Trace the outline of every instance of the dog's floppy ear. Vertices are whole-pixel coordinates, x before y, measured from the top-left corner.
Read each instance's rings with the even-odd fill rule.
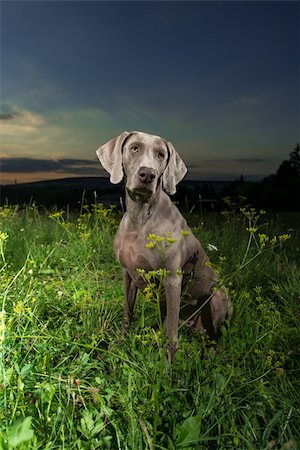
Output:
[[[126,138],[131,134],[125,131],[117,137],[112,139],[98,149],[96,153],[101,163],[104,168],[110,175],[110,179],[111,183],[116,184],[120,182],[123,178],[122,153],[122,148]]]
[[[169,158],[167,166],[164,172],[162,178],[163,188],[169,195],[175,194],[176,190],[176,185],[182,180],[186,173],[187,169],[184,163],[170,142],[167,142],[167,146],[169,151]]]

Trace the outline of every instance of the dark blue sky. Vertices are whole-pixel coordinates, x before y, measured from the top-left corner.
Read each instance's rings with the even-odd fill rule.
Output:
[[[266,2],[193,1],[189,2],[171,1],[128,1],[9,2],[1,1],[2,93],[2,153],[6,158],[2,174],[4,181],[72,175],[72,168],[54,172],[44,170],[38,171],[34,160],[86,159],[82,167],[83,175],[101,173],[93,163],[95,151],[100,145],[124,130],[140,130],[164,136],[173,143],[189,167],[191,176],[198,174],[200,178],[231,178],[242,173],[247,176],[263,176],[275,171],[282,159],[286,158],[299,139],[299,35],[296,30],[299,23],[299,2],[280,1]]]

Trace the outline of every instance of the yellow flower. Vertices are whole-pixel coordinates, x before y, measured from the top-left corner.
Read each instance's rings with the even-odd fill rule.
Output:
[[[291,238],[291,235],[287,234],[282,234],[284,235],[280,235],[278,238],[279,238],[279,242],[281,243],[286,241],[287,240]]]
[[[251,234],[255,234],[258,230],[258,228],[254,227],[250,227],[245,229]]]
[[[189,230],[182,230],[181,233],[181,235],[185,237],[186,236],[190,235],[190,234]]]
[[[269,237],[265,234],[258,234],[259,240],[259,242],[263,247],[267,241],[268,243]]]
[[[2,207],[0,207],[0,219],[5,219],[10,216],[12,216],[16,213],[17,209],[17,207],[14,208],[10,206],[6,205]]]
[[[149,285],[144,288],[143,292],[147,300],[152,300],[154,297],[154,290],[156,286],[154,283],[150,283]]]
[[[80,232],[79,235],[81,239],[88,239],[91,235],[91,233],[89,232]]]
[[[280,286],[278,285],[274,285],[273,284],[272,289],[276,294],[280,293]]]
[[[9,235],[5,232],[0,231],[0,243],[3,243],[4,242],[8,239]]]
[[[209,261],[205,261],[204,265],[211,268],[213,267],[212,263]]]
[[[156,242],[162,242],[164,241],[164,237],[163,237],[152,233],[147,236],[147,240],[153,241]]]
[[[140,268],[136,268],[137,273],[142,276],[145,275],[145,270]]]
[[[64,213],[64,211],[59,211],[54,213],[53,213],[49,215],[49,218],[56,220],[57,220],[61,219]]]
[[[176,242],[176,239],[172,237],[167,237],[167,242],[170,244],[172,244]]]
[[[21,301],[20,301],[15,305],[13,310],[15,314],[20,315],[24,314],[25,312],[29,312],[30,310],[30,308],[25,306],[25,304]]]
[[[153,241],[150,242],[146,244],[146,248],[152,249],[152,247],[153,249],[155,245]]]

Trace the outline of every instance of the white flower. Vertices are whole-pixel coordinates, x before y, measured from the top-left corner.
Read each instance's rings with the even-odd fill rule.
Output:
[[[218,248],[214,245],[209,243],[208,245],[207,243],[207,249],[210,251],[218,251]]]
[[[31,269],[29,269],[27,273],[30,275],[32,275],[33,274],[33,270]]]

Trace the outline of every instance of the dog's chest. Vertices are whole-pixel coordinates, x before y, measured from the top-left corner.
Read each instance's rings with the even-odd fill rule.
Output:
[[[153,267],[151,254],[146,247],[146,242],[145,238],[141,237],[138,232],[131,232],[120,235],[121,234],[116,235],[114,246],[116,255],[120,263],[129,273],[133,273],[137,274],[136,270],[137,268],[147,270],[151,270]]]

